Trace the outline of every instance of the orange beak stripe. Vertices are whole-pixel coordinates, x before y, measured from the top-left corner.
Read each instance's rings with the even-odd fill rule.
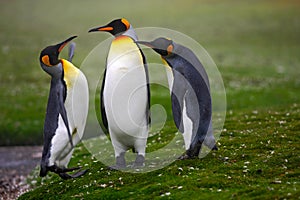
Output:
[[[60,47],[59,46],[58,52],[61,52],[63,48],[67,45],[68,42],[63,43]]]
[[[100,31],[112,31],[113,29],[113,27],[103,27],[98,29]]]

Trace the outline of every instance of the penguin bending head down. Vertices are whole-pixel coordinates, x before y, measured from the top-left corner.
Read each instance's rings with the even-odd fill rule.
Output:
[[[106,69],[105,69],[101,92],[101,114],[103,123],[106,129],[108,129],[114,150],[116,159],[116,165],[110,167],[113,169],[120,169],[126,167],[125,152],[130,149],[137,153],[136,159],[133,165],[135,167],[140,167],[144,166],[145,151],[150,120],[149,114],[150,96],[148,73],[145,57],[139,47],[135,42],[137,39],[136,33],[131,25],[125,18],[114,20],[107,25],[91,29],[89,32],[105,31],[110,33],[115,37],[112,42],[107,57]]]
[[[198,157],[201,147],[203,143],[210,148],[214,150],[217,150],[215,139],[213,134],[212,123],[212,107],[209,80],[204,68],[194,53],[189,49],[166,38],[158,38],[151,42],[141,41],[136,42],[139,44],[143,44],[151,48],[156,52],[161,55],[163,62],[167,67],[168,78],[169,86],[171,91],[172,109],[175,124],[184,137],[186,152],[180,159],[185,159]]]
[[[88,100],[89,98],[87,81],[83,73],[71,63],[74,51],[75,45],[70,45],[69,61],[58,58],[59,54],[67,43],[78,36],[73,36],[58,44],[47,47],[40,52],[40,64],[43,70],[51,76],[51,82],[44,127],[44,143],[41,163],[40,176],[43,177],[50,171],[56,173],[63,179],[75,178],[84,174],[87,170],[79,171],[72,175],[65,173],[79,169],[79,167],[71,168],[67,168],[73,152],[73,148],[80,140],[83,134],[87,116],[88,108]]]

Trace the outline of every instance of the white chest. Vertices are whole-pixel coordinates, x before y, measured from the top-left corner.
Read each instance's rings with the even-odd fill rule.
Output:
[[[114,41],[111,46],[107,60],[105,84],[103,95],[104,103],[110,132],[118,133],[135,134],[139,133],[141,129],[145,127],[147,124],[146,112],[148,103],[146,75],[142,56],[139,49],[131,39],[126,38],[125,41]]]

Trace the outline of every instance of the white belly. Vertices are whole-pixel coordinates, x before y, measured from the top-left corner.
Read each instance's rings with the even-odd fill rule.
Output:
[[[58,127],[56,130],[54,137],[53,137],[51,142],[50,153],[49,164],[50,166],[54,164],[60,166],[62,165],[58,162],[67,156],[70,151],[72,150],[67,132],[67,130],[62,118],[60,114],[59,113],[58,123]]]
[[[182,117],[184,129],[183,135],[184,139],[185,146],[186,150],[188,150],[190,146],[192,138],[193,128],[193,123],[192,121],[187,114],[187,112],[185,96],[183,98],[183,104]],[[174,79],[173,73],[171,68],[165,61],[167,77],[169,86],[170,93],[172,93],[172,90]]]
[[[105,85],[103,95],[104,104],[109,127],[109,131],[112,136],[112,140],[116,139],[117,140],[124,144],[125,142],[133,143],[132,137],[137,138],[147,138],[147,118],[146,114],[148,102],[147,91],[146,76],[142,58],[138,48],[137,47],[130,52],[121,54],[119,53],[112,53],[116,47],[112,45],[108,56],[106,74]],[[126,43],[122,44],[124,49],[126,49]],[[130,44],[128,49],[132,49],[132,44]],[[120,47],[118,47],[119,51]]]
[[[184,132],[183,134],[185,145],[186,150],[188,150],[190,146],[192,138],[193,126],[192,120],[191,120],[187,114],[186,101],[184,97],[183,104],[182,118],[183,120]]]
[[[165,68],[167,76],[167,77],[169,88],[170,93],[172,93],[172,90],[174,79],[173,73],[171,67],[167,65],[169,64],[165,63]]]

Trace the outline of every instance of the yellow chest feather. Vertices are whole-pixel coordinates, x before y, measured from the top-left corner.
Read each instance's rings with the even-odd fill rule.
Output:
[[[64,59],[61,59],[62,65],[63,65],[64,73],[64,81],[66,82],[67,88],[72,88],[75,83],[76,79],[77,78],[79,73],[79,69],[75,67],[72,63]]]

